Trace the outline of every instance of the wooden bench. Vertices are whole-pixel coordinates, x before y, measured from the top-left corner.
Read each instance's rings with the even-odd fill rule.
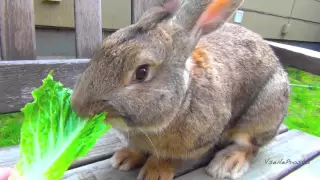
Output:
[[[304,177],[308,177],[308,179],[316,179],[320,177],[320,172],[315,169],[320,166],[320,138],[295,130],[290,130],[284,125],[282,125],[275,140],[273,141],[259,152],[257,157],[254,161],[250,171],[245,175],[243,179],[253,180],[257,179],[272,179]],[[112,168],[110,164],[109,159],[114,152],[122,147],[126,147],[126,139],[119,134],[118,134],[113,130],[111,130],[103,136],[91,150],[86,157],[76,160],[65,174],[63,179],[68,180],[120,180],[135,180],[138,174],[138,169],[127,172],[120,171]],[[198,161],[192,162],[186,161],[185,165],[179,168],[175,179],[180,180],[193,180],[197,179],[206,180],[212,179],[205,173],[204,168],[207,163],[213,158],[209,155],[207,155]],[[4,148],[0,149],[0,167],[14,167],[19,157],[19,146]],[[276,164],[271,163],[276,161]]]
[[[0,7],[0,113],[7,113],[19,111],[26,103],[32,100],[31,91],[42,83],[41,81],[50,70],[54,70],[54,77],[68,87],[73,87],[76,78],[84,69],[96,47],[102,43],[101,8],[101,0],[75,0],[76,59],[62,59],[58,60],[52,59],[41,60],[36,58],[35,47],[35,32],[33,8],[32,0],[1,0]],[[320,179],[320,138],[295,130],[290,130],[282,124],[276,139],[258,153],[250,170],[243,179],[297,179],[301,178],[314,179]],[[110,167],[109,159],[114,152],[127,144],[126,139],[112,129],[100,139],[86,157],[76,160],[65,174],[63,179],[72,180],[135,180],[139,171],[121,172]],[[305,71],[320,75],[320,53],[309,50],[268,41],[284,65],[288,65]],[[176,179],[180,180],[211,179],[204,171],[204,167],[212,158],[212,154],[208,154],[198,161],[192,162],[185,162],[183,167],[178,168]],[[19,158],[19,146],[0,148],[0,167],[13,167]],[[147,7],[138,0],[132,0],[133,10],[133,23],[138,17]],[[18,9],[23,12],[16,13],[13,9]]]

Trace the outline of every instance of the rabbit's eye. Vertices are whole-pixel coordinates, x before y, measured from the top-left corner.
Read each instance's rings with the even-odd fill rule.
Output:
[[[142,65],[138,67],[136,71],[135,78],[136,81],[144,81],[148,75],[149,66],[147,65]]]

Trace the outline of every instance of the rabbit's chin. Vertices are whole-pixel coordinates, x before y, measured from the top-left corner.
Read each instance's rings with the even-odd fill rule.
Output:
[[[109,118],[109,119],[107,118],[106,122],[110,124],[112,127],[113,128],[117,129],[121,131],[128,132],[130,129],[126,123],[125,122],[124,118],[118,117],[120,118]]]

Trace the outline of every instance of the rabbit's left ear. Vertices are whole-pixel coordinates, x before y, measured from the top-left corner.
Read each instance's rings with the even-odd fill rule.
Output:
[[[200,36],[211,32],[215,30],[228,20],[239,7],[240,7],[244,0],[198,0],[199,1],[191,0],[186,0],[186,4],[181,6],[181,8],[177,13],[175,17],[177,23],[179,23],[182,27],[191,32],[200,35]]]

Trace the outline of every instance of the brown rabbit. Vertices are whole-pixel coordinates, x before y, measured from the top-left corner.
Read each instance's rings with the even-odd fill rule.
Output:
[[[288,100],[290,89],[287,75],[276,56],[266,42],[258,35],[243,27],[226,22],[243,0],[230,0],[214,2],[219,4],[212,5],[210,0],[185,0],[182,4],[175,0],[166,0],[162,6],[155,6],[147,10],[136,23],[120,29],[105,39],[101,48],[93,56],[88,66],[78,79],[72,98],[72,106],[79,115],[86,116],[91,116],[104,111],[108,112],[107,122],[122,133],[129,134],[129,146],[118,151],[112,158],[114,167],[125,171],[135,168],[142,167],[138,179],[145,180],[166,180],[173,179],[175,171],[181,160],[196,159],[218,145],[225,147],[216,154],[206,170],[215,179],[229,178],[234,179],[241,177],[249,170],[250,163],[259,149],[274,138],[287,112]],[[205,10],[209,6],[214,9]]]

